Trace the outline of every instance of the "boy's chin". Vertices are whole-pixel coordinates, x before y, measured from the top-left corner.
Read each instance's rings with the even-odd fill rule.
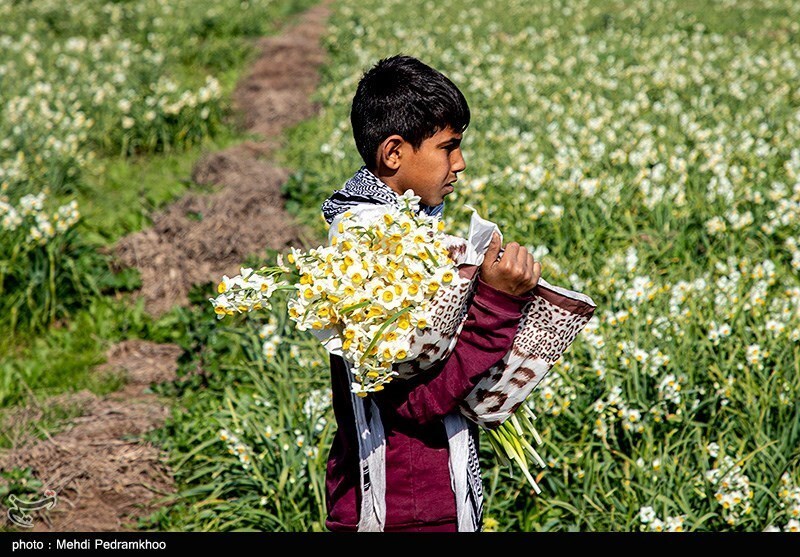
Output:
[[[430,200],[426,201],[421,199],[420,202],[421,203],[425,205],[430,207],[434,207],[440,205],[443,201],[442,197],[437,200]]]
[[[427,201],[421,199],[421,203],[430,206],[437,206],[441,204],[444,200],[444,198],[452,192],[446,191],[441,194],[443,195],[428,199]]]

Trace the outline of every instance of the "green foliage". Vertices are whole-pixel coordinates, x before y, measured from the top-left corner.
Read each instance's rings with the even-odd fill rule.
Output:
[[[131,338],[147,338],[156,342],[172,342],[182,331],[175,325],[173,313],[167,314],[157,321],[145,313],[143,301],[115,300],[110,297],[96,297],[66,320],[36,336],[20,333],[3,337],[0,347],[0,408],[24,402],[32,393],[44,397],[66,391],[75,391],[87,388],[98,394],[114,391],[121,386],[121,380],[117,376],[93,373],[92,368],[105,360],[105,352],[111,343]]]
[[[180,318],[188,328],[183,338],[185,350],[179,373],[181,378],[176,384],[159,386],[159,392],[177,397],[178,405],[165,427],[151,435],[153,439],[169,450],[173,460],[171,467],[182,489],[174,500],[180,503],[143,521],[143,527],[172,528],[209,531],[257,530],[278,531],[322,531],[325,516],[324,469],[332,434],[327,370],[322,364],[321,348],[313,337],[298,334],[286,319],[285,304],[277,307],[267,323],[259,324],[256,319],[229,319],[218,321],[206,298],[213,289],[208,285],[194,290],[195,304]],[[276,350],[275,356],[265,357],[263,344],[271,344]]]
[[[151,0],[134,3],[104,2],[17,2],[0,5],[0,18],[5,22],[0,37],[0,75],[4,76],[0,102],[5,106],[0,131],[0,331],[39,333],[101,294],[136,288],[136,276],[110,272],[109,250],[96,250],[148,224],[151,213],[193,186],[187,176],[204,149],[218,148],[233,141],[234,133],[222,123],[233,81],[226,73],[224,87],[211,74],[240,71],[253,54],[252,39],[272,31],[278,22],[310,3],[300,0],[273,3],[260,0],[201,2]],[[57,212],[53,202],[64,203]]]

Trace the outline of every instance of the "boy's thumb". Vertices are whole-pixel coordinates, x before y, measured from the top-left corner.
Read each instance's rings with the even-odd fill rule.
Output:
[[[496,232],[494,232],[487,250],[484,256],[483,265],[491,265],[496,261],[500,251],[501,247],[501,242],[500,235]]]

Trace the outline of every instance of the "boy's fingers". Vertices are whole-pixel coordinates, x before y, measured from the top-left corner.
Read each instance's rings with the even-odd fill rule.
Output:
[[[501,246],[501,242],[499,234],[496,232],[494,232],[486,253],[484,257],[484,265],[491,265],[495,263],[499,254]]]
[[[541,276],[541,263],[537,261],[537,262],[534,263],[533,268],[534,272],[533,273],[533,277],[532,284],[531,288],[535,287],[538,283],[539,280]]]
[[[526,271],[530,272],[532,276],[535,270],[535,261],[532,254],[529,252],[527,252],[526,263]]]
[[[520,270],[527,275],[528,270],[532,268],[532,263],[530,266],[528,260],[530,255],[525,247],[520,246],[519,250],[517,254],[517,263]]]
[[[519,244],[515,242],[510,242],[505,246],[505,250],[504,255],[502,261],[505,262],[505,268],[509,269],[515,266],[517,259],[519,247]]]

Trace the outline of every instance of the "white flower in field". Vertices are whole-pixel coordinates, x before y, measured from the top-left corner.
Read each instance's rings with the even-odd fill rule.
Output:
[[[620,386],[614,386],[611,390],[609,395],[607,399],[607,403],[611,406],[620,406],[622,401],[621,397],[622,389]]]
[[[117,105],[120,110],[124,113],[128,113],[130,110],[132,105],[130,101],[127,99],[123,98],[118,101]]]
[[[310,392],[304,404],[303,409],[304,414],[308,419],[312,419],[313,417],[325,412],[330,407],[331,401],[331,394],[330,390],[316,389]]]
[[[649,353],[650,364],[653,368],[657,368],[662,366],[666,366],[670,361],[671,359],[669,355],[662,353],[659,349],[655,349]]]
[[[23,196],[19,201],[19,213],[23,216],[33,215],[43,210],[45,194],[46,193],[42,192],[37,195],[31,194]]]
[[[657,518],[653,518],[649,525],[650,530],[656,532],[663,532],[665,528],[665,524],[661,519]]]
[[[710,235],[716,235],[725,232],[727,228],[727,226],[724,220],[717,215],[706,222],[705,225],[706,229]]]
[[[28,237],[29,242],[34,243],[43,243],[45,239],[44,235],[42,233],[39,228],[34,226],[30,229]]]
[[[626,256],[625,263],[627,272],[631,273],[635,271],[638,264],[638,256],[636,248],[630,245],[626,252]]]
[[[631,423],[638,423],[641,419],[641,411],[634,409],[626,409],[624,412],[624,416],[627,421]]]
[[[263,339],[274,334],[277,328],[277,324],[271,320],[269,323],[263,325],[259,331],[259,337]]]
[[[766,322],[765,326],[766,330],[776,334],[781,333],[785,329],[785,325],[781,322],[773,319],[771,319]]]
[[[760,346],[757,344],[752,344],[747,346],[746,351],[746,359],[748,363],[755,365],[760,363],[763,357]]]
[[[599,361],[594,360],[591,367],[594,372],[597,379],[605,379],[606,369],[603,363]]]
[[[578,275],[573,273],[568,277],[571,287],[577,290],[581,290],[585,288],[585,281],[578,276]]]
[[[658,390],[663,398],[676,404],[680,404],[681,398],[680,392],[681,388],[680,383],[674,374],[667,374],[658,385]]]
[[[206,103],[210,101],[212,97],[212,90],[207,87],[201,87],[198,92],[198,101],[201,103]]]
[[[11,231],[16,230],[22,222],[22,218],[14,207],[4,202],[0,202],[0,214],[4,214],[1,222],[4,229]]]
[[[642,507],[639,511],[639,520],[641,520],[643,524],[650,524],[656,517],[656,511],[651,507]]]
[[[128,129],[132,128],[135,124],[135,120],[134,119],[127,116],[122,117],[122,126],[124,129]]]
[[[595,412],[602,413],[605,409],[606,408],[605,403],[602,399],[598,399],[593,405],[593,409]]]
[[[676,516],[674,517],[667,517],[666,522],[666,530],[670,532],[679,532],[683,531],[684,518],[680,516]]]
[[[588,344],[596,349],[600,350],[605,347],[606,342],[603,336],[589,333],[585,333],[584,336]]]
[[[601,418],[598,418],[595,422],[595,426],[592,433],[602,438],[606,438],[608,431],[605,421]]]
[[[650,355],[644,350],[637,347],[633,352],[633,356],[635,360],[641,363],[645,363]]]
[[[276,355],[277,351],[276,345],[269,341],[265,341],[262,346],[262,352],[264,357],[268,359],[272,358]]]
[[[654,459],[652,463],[652,466],[655,471],[659,471],[661,468],[661,460],[659,459]]]
[[[790,519],[785,527],[785,531],[790,532],[800,532],[800,520],[794,519]]]
[[[706,445],[706,450],[712,458],[717,458],[720,449],[719,445],[715,442],[711,442]]]

